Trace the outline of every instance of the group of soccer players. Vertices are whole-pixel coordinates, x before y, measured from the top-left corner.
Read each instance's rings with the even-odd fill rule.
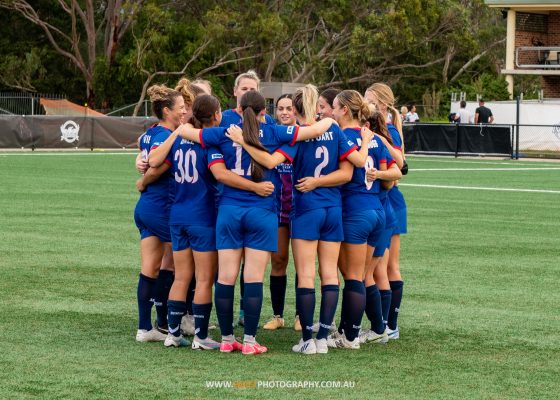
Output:
[[[271,260],[270,293],[274,317],[263,325],[264,329],[273,330],[285,327],[284,310],[290,242],[295,265],[296,313],[293,329],[301,331],[301,339],[291,350],[304,354],[328,353],[329,347],[355,349],[368,342],[383,343],[399,338],[397,319],[402,297],[403,283],[399,268],[400,234],[406,233],[406,203],[396,184],[408,168],[404,159],[401,121],[391,88],[379,82],[368,88],[364,96],[353,90],[328,89],[320,94],[315,86],[307,85],[280,97],[276,104],[276,121],[266,113],[265,99],[259,92],[259,78],[252,70],[237,77],[234,89],[237,107],[223,112],[208,82],[181,80],[175,90],[158,84],[148,90],[157,123],[140,136],[136,167],[142,174],[136,185],[141,194],[134,215],[141,238],[141,270],[137,291],[139,322],[136,340],[140,342],[161,341],[168,347],[191,346],[198,349],[259,354],[267,352],[267,348],[256,341],[263,298],[263,284],[266,267]],[[241,343],[234,336],[234,287],[240,273],[241,296],[239,324],[245,328]],[[222,338],[216,342],[208,335],[210,314],[214,305]],[[317,259],[321,289],[319,321],[314,321],[316,301],[315,285]],[[340,320],[337,326],[333,321],[339,300],[340,273],[343,279]],[[371,323],[369,329],[361,329],[364,312]],[[155,304],[157,319],[153,326],[150,313]],[[185,337],[193,334],[192,345]]]

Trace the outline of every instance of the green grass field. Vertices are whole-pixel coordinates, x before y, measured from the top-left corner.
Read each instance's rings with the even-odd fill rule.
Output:
[[[137,321],[135,291],[139,269],[138,235],[132,216],[136,200],[134,154],[81,153],[0,154],[0,218],[2,222],[0,246],[0,399],[32,398],[47,399],[146,399],[319,398],[324,399],[475,398],[496,399],[557,398],[560,391],[560,163],[409,157],[411,171],[401,184],[409,209],[409,232],[402,240],[401,267],[406,284],[399,322],[402,338],[385,346],[366,345],[359,351],[332,350],[327,356],[303,356],[290,352],[299,337],[291,328],[269,333],[260,330],[258,340],[270,348],[269,354],[255,357],[165,348],[159,343],[138,344],[134,339]],[[223,381],[247,387],[258,381],[352,381],[354,388],[208,389],[205,381]],[[294,309],[293,269],[290,265],[286,315],[290,325]],[[267,286],[261,323],[272,314]]]

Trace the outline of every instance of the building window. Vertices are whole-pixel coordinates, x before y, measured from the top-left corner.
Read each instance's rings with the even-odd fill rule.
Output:
[[[516,15],[516,26],[518,31],[534,32],[547,33],[548,19],[548,15],[542,14],[523,13],[517,12]]]

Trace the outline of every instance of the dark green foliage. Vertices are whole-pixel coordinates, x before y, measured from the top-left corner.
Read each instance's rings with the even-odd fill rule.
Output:
[[[506,97],[497,66],[504,56],[504,46],[495,44],[505,36],[505,23],[499,11],[487,7],[482,0],[459,1],[455,0],[364,1],[325,0],[321,1],[211,1],[166,2],[159,0],[146,0],[119,45],[113,63],[108,63],[100,49],[96,58],[93,83],[96,107],[105,111],[139,101],[145,81],[174,85],[180,77],[180,71],[188,64],[183,74],[191,78],[200,77],[211,80],[224,105],[231,99],[233,80],[238,73],[254,68],[264,80],[310,82],[322,87],[330,86],[349,87],[362,91],[374,81],[383,81],[392,85],[400,104],[421,103],[426,91],[440,94],[442,109],[447,107],[447,94],[452,90],[466,91],[470,94],[483,94],[486,98],[499,99]],[[41,29],[24,19],[16,12],[3,9],[0,18],[0,53],[7,56],[0,62],[0,72],[7,78],[0,81],[0,90],[6,90],[13,81],[14,70],[21,69],[29,78],[30,85],[39,91],[63,92],[73,101],[84,103],[86,94],[85,81],[80,71],[52,48]],[[47,1],[39,1],[35,7],[59,25],[69,27],[68,17],[60,7],[51,7]],[[41,53],[40,64],[35,57],[26,61],[25,56]],[[485,53],[473,63],[468,62],[481,53]],[[102,46],[103,38],[98,37],[98,49]],[[526,90],[535,91],[531,85]],[[199,46],[206,46],[198,53]]]

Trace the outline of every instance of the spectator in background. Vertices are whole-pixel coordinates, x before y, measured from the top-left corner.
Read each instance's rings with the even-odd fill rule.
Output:
[[[483,98],[479,99],[479,107],[475,110],[474,121],[475,124],[489,124],[493,123],[494,119],[492,112],[489,108],[485,107],[485,103]]]
[[[466,110],[466,101],[462,100],[460,103],[460,110],[456,113],[454,118],[455,122],[463,124],[473,123],[473,116],[470,112]]]
[[[415,104],[411,104],[409,107],[409,110],[407,114],[406,115],[406,121],[411,123],[418,122],[419,122],[419,117],[417,113],[416,112],[416,106]]]
[[[408,108],[406,106],[402,106],[400,109],[401,117],[403,123],[406,122],[408,122],[407,116],[408,112]]]

